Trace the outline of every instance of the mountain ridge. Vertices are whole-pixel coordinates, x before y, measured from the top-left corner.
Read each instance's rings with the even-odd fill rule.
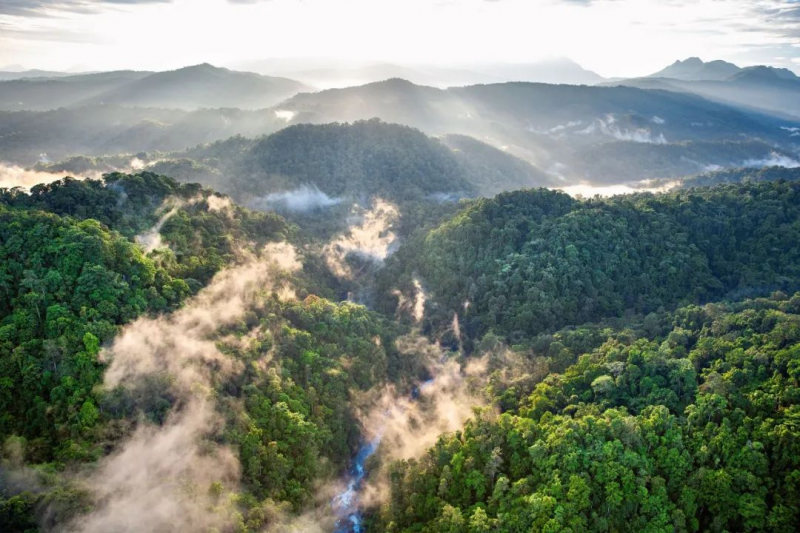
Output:
[[[203,63],[169,71],[158,72],[144,71],[115,71],[63,76],[52,78],[35,78],[16,80],[0,81],[0,110],[43,110],[97,104],[116,104],[129,106],[169,108],[191,110],[202,108],[266,108],[300,92],[310,90],[308,86],[287,78],[263,76],[255,73],[234,71]]]

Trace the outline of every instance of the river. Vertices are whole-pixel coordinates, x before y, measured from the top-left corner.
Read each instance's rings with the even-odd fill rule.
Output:
[[[363,518],[360,498],[364,485],[365,479],[367,475],[366,462],[376,451],[381,441],[384,428],[380,428],[376,436],[370,440],[365,442],[360,446],[353,459],[352,465],[348,473],[344,489],[332,499],[331,505],[338,519],[335,526],[334,533],[363,533]],[[430,379],[412,388],[411,399],[416,400],[422,391],[433,384],[434,379]]]

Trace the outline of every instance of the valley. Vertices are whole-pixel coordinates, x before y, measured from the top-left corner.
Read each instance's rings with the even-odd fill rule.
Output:
[[[800,521],[800,110],[796,8],[789,2],[682,3],[626,0],[582,2],[388,2],[322,1],[40,1],[0,2],[0,189],[0,531],[12,533],[401,533],[792,532]]]

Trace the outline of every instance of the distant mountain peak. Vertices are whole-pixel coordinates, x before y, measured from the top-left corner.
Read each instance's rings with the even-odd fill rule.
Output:
[[[221,72],[230,72],[229,70],[221,67],[217,67],[209,63],[205,62],[199,64],[186,66],[174,70],[171,72],[183,72],[198,71]]]
[[[388,84],[409,85],[414,85],[412,82],[403,78],[397,77],[393,77],[387,79],[382,82]]]
[[[363,85],[366,86],[374,86],[387,87],[396,90],[407,90],[421,86],[414,83],[406,79],[398,77],[393,77],[383,80],[374,82]]]
[[[673,65],[696,66],[701,67],[706,63],[698,57],[690,57],[682,61],[678,59]]]
[[[684,60],[678,60],[669,66],[649,76],[651,78],[667,78],[688,81],[721,81],[727,79],[741,71],[741,68],[734,64],[720,60],[716,60],[705,62],[697,57],[691,57]]]

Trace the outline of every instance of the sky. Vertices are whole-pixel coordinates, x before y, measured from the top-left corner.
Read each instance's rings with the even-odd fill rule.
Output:
[[[699,55],[703,60],[724,59],[744,66],[764,64],[789,68],[800,74],[800,0],[0,0],[0,67],[18,66],[54,70],[107,70],[116,69],[165,70],[206,62],[225,67],[265,59],[318,58],[358,63],[387,62],[406,64],[432,64],[456,67],[488,62],[523,63],[551,57],[568,57],[605,77],[649,75],[676,60]]]

